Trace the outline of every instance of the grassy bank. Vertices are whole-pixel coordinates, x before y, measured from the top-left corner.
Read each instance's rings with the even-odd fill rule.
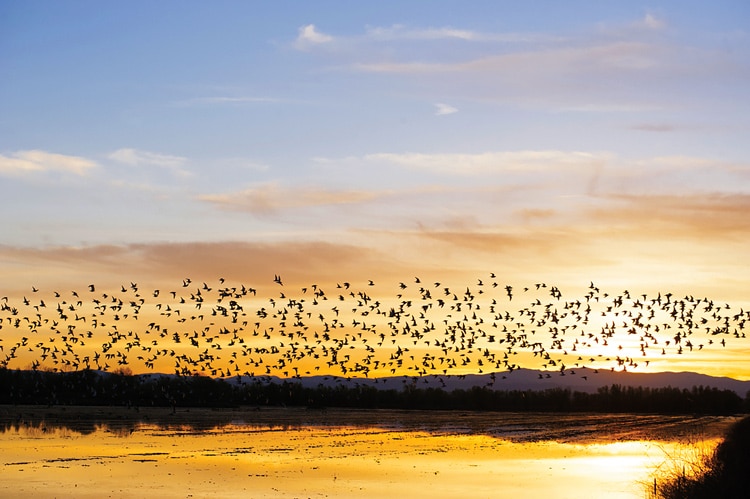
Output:
[[[731,427],[722,443],[718,445],[714,452],[692,467],[698,472],[691,475],[684,471],[655,482],[651,497],[658,499],[711,499],[715,498],[732,499],[743,499],[750,496],[750,415],[738,422]]]

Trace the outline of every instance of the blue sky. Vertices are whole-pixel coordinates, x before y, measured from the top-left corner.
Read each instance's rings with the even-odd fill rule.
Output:
[[[0,263],[8,292],[72,282],[146,280],[178,282],[187,275],[206,280],[222,275],[271,283],[277,272],[288,282],[371,278],[399,280],[421,272],[472,280],[491,271],[517,284],[545,281],[576,288],[596,281],[606,288],[707,295],[748,307],[750,219],[750,4],[744,1],[690,2],[448,2],[181,2],[6,1],[0,4]],[[741,360],[716,357],[716,364],[748,377]]]
[[[747,9],[741,1],[714,5],[677,3],[648,6],[633,2],[612,9],[612,2],[538,3],[521,11],[516,3],[478,2],[466,6],[450,2],[397,3],[364,10],[360,4],[300,2],[139,3],[102,6],[87,2],[10,2],[3,16],[3,150],[47,149],[85,156],[130,147],[199,160],[234,157],[263,162],[299,164],[312,156],[387,151],[437,151],[547,148],[624,150],[656,154],[671,153],[661,137],[659,148],[628,127],[730,127],[747,124],[733,104],[744,99]],[[710,150],[684,138],[679,144],[681,152],[711,153],[723,146],[741,147],[741,132],[727,130]],[[305,25],[329,41],[300,43],[295,40]],[[506,69],[471,67],[507,55]],[[450,120],[433,118],[442,100],[449,110],[458,110]],[[408,66],[419,63],[435,68],[413,73]],[[438,64],[459,66],[441,72]],[[606,58],[615,58],[609,68],[602,66]],[[288,154],[292,143],[298,156]]]
[[[742,232],[750,180],[748,152],[750,52],[750,9],[745,2],[407,2],[350,3],[344,2],[3,2],[0,24],[0,202],[5,213],[3,244],[23,248],[211,241],[355,241],[366,246],[392,235],[453,233],[550,238],[576,229],[603,240],[614,226],[643,232],[631,218],[648,212],[654,227],[663,224],[701,241],[719,215],[732,233]]]

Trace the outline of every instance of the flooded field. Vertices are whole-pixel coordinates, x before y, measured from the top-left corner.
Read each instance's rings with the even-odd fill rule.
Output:
[[[654,473],[670,470],[714,447],[734,418],[638,415],[490,413],[275,409],[249,410],[159,409],[0,407],[0,464],[2,471],[0,497],[227,497],[450,497],[643,498]]]

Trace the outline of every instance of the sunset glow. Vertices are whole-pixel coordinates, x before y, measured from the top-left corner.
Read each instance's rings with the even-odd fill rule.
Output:
[[[183,497],[186,493],[203,497],[300,497],[324,492],[331,497],[384,497],[406,493],[413,498],[512,495],[540,498],[628,498],[643,497],[651,478],[689,460],[697,442],[704,453],[718,444],[714,433],[692,435],[683,427],[682,438],[659,439],[657,430],[635,416],[626,416],[627,424],[614,424],[604,415],[611,433],[595,426],[568,428],[565,439],[545,439],[543,430],[553,428],[548,415],[508,414],[499,421],[496,414],[459,415],[436,412],[424,413],[417,429],[400,426],[403,413],[384,411],[369,415],[370,424],[336,424],[337,414],[313,413],[304,410],[272,409],[267,412],[217,411],[193,411],[196,419],[233,415],[238,422],[197,429],[189,426],[138,424],[120,431],[104,425],[86,432],[50,427],[12,427],[0,433],[0,463],[5,468],[0,492],[11,492],[16,497],[37,497],[53,491],[59,497],[92,497],[117,491],[133,495],[157,491],[161,497]],[[498,428],[499,423],[511,428],[531,419],[538,435],[530,439]],[[669,435],[669,417],[656,417],[658,424]],[[344,418],[369,419],[361,413],[344,413]],[[642,424],[640,438],[630,434],[634,425]],[[158,420],[158,410],[143,411]],[[726,428],[725,417],[712,424]],[[252,419],[268,420],[265,424],[253,423]],[[466,433],[467,422],[476,432]],[[301,424],[311,419],[324,422]]]
[[[0,239],[1,363],[7,367],[64,370],[91,368],[221,376],[334,374],[348,377],[506,372],[523,366],[562,374],[581,367],[642,372],[689,371],[750,380],[744,324],[750,312],[750,160],[748,7],[740,1],[710,4],[676,2],[612,7],[594,2],[546,3],[544,20],[534,8],[501,2],[409,4],[383,2],[375,9],[324,3],[293,5],[179,3],[168,8],[143,1],[114,5],[9,2],[0,9],[0,48],[3,70],[0,86],[0,203],[4,214]],[[225,286],[241,309],[222,317],[217,292]],[[465,342],[444,343],[455,331],[465,332]],[[206,301],[199,310],[194,297],[205,284]],[[388,314],[402,307],[401,323]],[[112,299],[123,301],[122,309],[110,309]],[[256,293],[235,297],[243,286]],[[685,305],[693,315],[677,317]],[[592,307],[585,320],[577,312]]]

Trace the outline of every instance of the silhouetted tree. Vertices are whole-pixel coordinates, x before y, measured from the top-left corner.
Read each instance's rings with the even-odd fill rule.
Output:
[[[750,409],[750,394],[743,399],[732,391],[700,386],[691,389],[624,387],[616,384],[600,388],[596,393],[575,392],[565,388],[556,388],[539,391],[527,390],[500,391],[485,386],[462,390],[447,391],[436,388],[421,388],[409,382],[400,390],[394,389],[383,390],[370,386],[323,386],[307,388],[298,382],[284,381],[279,383],[258,381],[238,383],[202,376],[136,376],[125,373],[103,373],[98,371],[84,370],[67,373],[0,369],[0,404],[91,405],[190,407],[232,407],[245,405],[268,406],[292,406],[431,410],[435,409],[488,411],[607,412],[733,414]]]

